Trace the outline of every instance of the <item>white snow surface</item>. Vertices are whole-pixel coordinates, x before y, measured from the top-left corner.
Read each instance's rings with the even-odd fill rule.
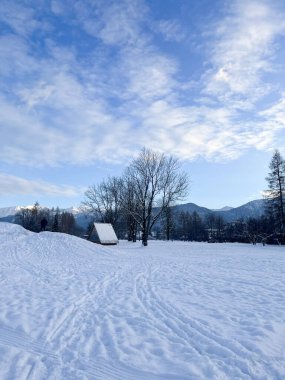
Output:
[[[0,380],[27,379],[31,380],[52,379],[140,380],[241,379],[285,379],[285,248],[278,246],[273,246],[150,241],[149,247],[141,247],[140,243],[121,242],[118,246],[104,247],[64,234],[45,232],[37,234],[25,230],[19,226],[0,222]]]

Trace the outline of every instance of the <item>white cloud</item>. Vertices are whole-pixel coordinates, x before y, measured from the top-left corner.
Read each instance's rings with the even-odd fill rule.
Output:
[[[98,160],[115,162],[131,155],[134,149],[141,146],[133,132],[136,121],[132,115],[132,106],[138,102],[149,102],[160,97],[168,96],[175,84],[173,76],[176,70],[175,62],[160,54],[151,46],[131,48],[123,45],[115,67],[109,62],[101,78],[102,68],[95,62],[90,62],[90,67],[82,67],[76,59],[74,49],[64,49],[63,53],[52,41],[48,41],[50,57],[36,61],[26,42],[19,37],[12,37],[16,39],[19,47],[15,61],[21,61],[21,66],[25,70],[14,68],[16,83],[13,99],[7,98],[4,93],[0,98],[2,114],[0,125],[3,137],[0,157],[4,162],[36,166],[68,163],[73,164],[89,164]],[[109,103],[108,94],[113,94],[122,104],[116,109]],[[128,1],[129,11],[129,23],[135,23],[131,16],[135,12],[134,3]],[[103,30],[112,26],[111,20],[106,20],[106,25]],[[6,65],[8,71],[13,62],[8,59]],[[110,86],[106,86],[105,81],[110,81]],[[4,77],[8,78],[10,74],[4,73]],[[105,15],[112,14],[113,9]],[[140,129],[139,121],[136,129]],[[125,36],[126,42],[130,38]],[[102,38],[105,43],[105,34]],[[105,73],[110,67],[110,72]]]
[[[36,88],[30,89],[25,88],[19,91],[19,95],[20,95],[24,103],[26,103],[29,107],[33,107],[38,104],[48,99],[55,90],[54,86],[44,82],[42,82],[38,84]]]
[[[0,21],[7,25],[14,31],[20,35],[26,36],[32,33],[36,29],[41,27],[41,23],[36,20],[34,11],[31,7],[27,7],[23,4],[18,3],[5,0],[2,0],[0,4]]]
[[[153,23],[153,29],[158,32],[162,34],[166,41],[174,41],[178,42],[182,41],[185,37],[186,36],[185,32],[182,27],[177,20],[160,20],[160,21]]]
[[[8,34],[0,36],[0,73],[2,80],[2,86],[5,81],[3,80],[7,78],[12,81],[22,76],[27,76],[30,72],[38,69],[40,63],[35,60],[31,55],[29,51],[29,47],[23,38],[16,35]]]
[[[255,100],[264,94],[270,88],[266,82],[263,82],[265,73],[274,70],[273,60],[276,48],[274,44],[276,38],[285,33],[285,22],[284,16],[272,2],[251,0],[252,1],[235,1],[230,7],[230,13],[217,25],[216,36],[213,41],[214,45],[210,59],[212,68],[205,77],[206,87],[206,91],[211,94],[219,96],[224,100],[229,96],[239,95],[244,96],[248,99]]]
[[[158,101],[149,108],[147,112],[142,107],[140,118],[144,119],[143,126],[138,137],[143,144],[157,150],[164,151],[186,160],[192,160],[198,157],[202,157],[211,161],[222,161],[235,159],[240,156],[249,149],[268,150],[276,143],[277,135],[277,129],[271,126],[273,125],[263,118],[251,120],[239,120],[239,113],[225,107],[216,107],[202,106],[198,107],[184,106],[180,106],[174,107],[166,102]],[[283,124],[278,132],[285,131],[285,127]]]
[[[0,100],[1,116],[0,127],[2,147],[0,151],[0,160],[7,163],[37,166],[72,164],[90,164],[99,161],[121,162],[144,145],[191,160],[201,156],[209,160],[234,159],[250,148],[266,149],[276,141],[276,137],[285,127],[282,101],[259,113],[253,102],[271,87],[262,81],[263,73],[273,69],[274,40],[285,31],[283,19],[266,1],[235,2],[229,14],[219,25],[210,56],[211,69],[203,77],[193,94],[180,77],[179,60],[163,53],[155,44],[150,33],[143,30],[143,23],[148,21],[149,11],[142,1],[125,0],[120,6],[115,2],[86,1],[70,2],[71,11],[76,11],[76,26],[96,39],[96,47],[82,58],[78,52],[80,47],[75,42],[61,47],[50,35],[45,41],[46,54],[40,58],[36,57],[28,40],[22,38],[19,28],[14,27],[15,34],[8,34],[0,38],[1,82]],[[174,39],[178,26],[170,20],[162,20],[159,26],[165,38]],[[65,17],[64,2],[53,0],[52,11],[59,17]],[[35,17],[31,11],[28,17]]]
[[[262,111],[259,112],[260,117],[261,115],[262,120],[260,124],[263,129],[263,135],[271,135],[271,144],[264,144],[264,141],[260,141],[261,148],[274,149],[278,148],[281,152],[285,154],[284,140],[285,138],[285,94],[282,95],[278,101]]]
[[[43,181],[39,180],[30,180],[20,177],[11,175],[6,173],[0,172],[0,196],[13,195],[45,195],[54,196],[73,197],[83,193],[83,188],[78,188],[71,186],[64,185],[60,186]]]
[[[143,41],[145,37],[141,23],[144,22],[148,9],[143,0],[123,0],[119,2],[113,1],[101,1],[95,2],[91,0],[78,0],[75,5],[75,10],[76,16],[80,24],[84,28],[86,32],[93,36],[101,39],[104,44],[111,45],[139,45],[141,38]]]
[[[177,86],[177,82],[175,79],[175,74],[177,73],[177,69],[175,60],[164,56],[151,47],[143,47],[145,48],[125,49],[123,54],[122,65],[121,69],[126,80],[125,94],[128,99],[148,103],[158,99],[163,99],[169,95],[171,95]]]
[[[107,161],[115,161],[124,157],[126,152],[130,152],[128,135],[131,135],[131,127],[127,120],[117,120],[103,111],[99,105],[93,103],[81,93],[81,86],[71,78],[62,75],[56,78],[53,92],[49,92],[49,97],[39,97],[39,90],[35,89],[29,96],[25,93],[25,98],[29,107],[33,101],[35,108],[28,109],[24,106],[19,106],[0,98],[0,105],[2,112],[2,119],[0,125],[2,148],[0,152],[0,158],[3,162],[35,166],[52,166],[65,163],[76,164],[90,164],[98,160]]]

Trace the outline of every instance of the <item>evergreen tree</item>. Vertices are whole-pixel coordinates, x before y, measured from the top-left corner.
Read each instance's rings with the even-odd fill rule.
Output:
[[[173,212],[173,210],[171,206],[167,206],[164,211],[162,215],[162,222],[164,233],[166,240],[170,240],[170,238],[175,227],[174,217]]]
[[[58,207],[57,207],[54,217],[53,221],[52,230],[54,232],[59,232],[59,217],[60,211]]]
[[[285,212],[284,208],[285,198],[285,162],[278,150],[276,150],[269,165],[270,171],[266,179],[268,183],[268,189],[265,196],[267,200],[267,211],[274,219],[279,232],[285,233]]]

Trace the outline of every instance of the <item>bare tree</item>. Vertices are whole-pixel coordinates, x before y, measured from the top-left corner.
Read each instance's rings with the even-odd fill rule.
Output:
[[[83,210],[93,215],[97,219],[103,222],[107,223],[111,223],[115,227],[117,223],[118,219],[120,215],[120,203],[122,198],[120,194],[122,190],[122,179],[117,177],[111,177],[97,185],[90,186],[85,193],[86,198],[82,205]]]
[[[140,227],[142,234],[142,242],[145,247],[148,243],[148,238],[154,224],[168,206],[175,201],[183,199],[187,195],[189,179],[188,175],[180,171],[181,167],[178,160],[160,153],[155,152],[149,149],[143,148],[138,157],[134,159],[126,169],[125,177],[132,185],[137,205],[136,209],[127,209],[128,213],[133,217]],[[127,207],[124,203],[123,207]]]

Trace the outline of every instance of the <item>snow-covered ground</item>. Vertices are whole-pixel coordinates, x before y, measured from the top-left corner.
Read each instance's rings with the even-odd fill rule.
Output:
[[[285,379],[285,248],[276,246],[269,247],[234,244],[218,244],[151,241],[149,247],[143,248],[138,244],[120,242],[119,246],[107,248],[70,236],[47,232],[36,234],[24,230],[18,226],[0,222],[0,380],[31,379],[37,380],[46,379],[146,380],[235,379]]]

